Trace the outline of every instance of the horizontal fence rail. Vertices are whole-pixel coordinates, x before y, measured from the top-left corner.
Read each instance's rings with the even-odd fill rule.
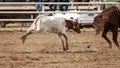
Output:
[[[34,21],[34,19],[0,19],[0,21],[23,21],[27,22],[30,21]],[[80,20],[83,21],[87,21],[85,20]],[[86,20],[89,21],[93,21],[91,20]]]
[[[84,14],[88,14],[95,13],[96,14],[102,12],[100,11],[78,11],[76,12],[72,11],[74,12],[70,11],[72,12],[62,11],[56,11],[58,12],[54,11],[47,11],[43,12],[37,11],[0,11],[0,15],[2,13],[11,14],[9,13],[14,14],[33,14],[46,13],[73,13]]]
[[[30,21],[34,21],[34,19],[0,19],[0,21],[26,21],[24,22]]]
[[[20,5],[20,4],[24,5],[22,4],[27,5],[32,5],[39,4],[43,5],[48,4],[46,5],[55,4],[59,5],[62,4],[120,4],[117,2],[0,2],[0,4],[5,5],[18,5],[16,4]]]

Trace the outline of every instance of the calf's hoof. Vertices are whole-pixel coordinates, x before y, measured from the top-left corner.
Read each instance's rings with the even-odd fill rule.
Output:
[[[63,50],[64,51],[66,51],[65,47]]]
[[[68,46],[66,49],[67,50],[69,50]]]
[[[22,38],[21,36],[22,43],[24,43],[26,39],[27,38],[23,36]]]

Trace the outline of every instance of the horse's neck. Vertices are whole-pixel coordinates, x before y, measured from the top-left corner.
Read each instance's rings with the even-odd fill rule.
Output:
[[[117,7],[117,10],[118,8],[117,13],[120,18],[120,4],[115,6]]]
[[[116,5],[116,6],[120,12],[120,5]]]
[[[113,6],[111,7],[110,7],[102,11],[104,12],[101,13],[111,12],[117,9],[114,8],[117,6]]]

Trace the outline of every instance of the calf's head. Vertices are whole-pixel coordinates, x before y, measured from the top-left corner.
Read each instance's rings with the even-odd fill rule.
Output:
[[[66,24],[66,28],[67,26],[68,30],[71,29],[78,33],[80,33],[81,32],[79,26],[78,22],[77,21],[69,20],[65,20]]]

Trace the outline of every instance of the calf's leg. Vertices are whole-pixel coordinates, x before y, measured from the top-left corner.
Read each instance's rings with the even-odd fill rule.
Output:
[[[60,37],[63,47],[64,52],[65,51],[69,49],[68,45],[68,41],[67,37],[65,33],[59,33],[58,36]],[[65,45],[64,40],[65,38],[66,43]],[[66,44],[66,48],[65,46]],[[64,38],[64,39],[63,40],[63,38]]]
[[[58,34],[58,36],[59,36],[63,46],[63,50],[66,51],[66,49],[64,45],[64,41],[62,37],[62,34]]]
[[[21,38],[22,39],[22,43],[24,43],[26,39],[27,36],[33,33],[31,32],[34,31],[36,28],[36,23],[33,23],[27,31]]]
[[[27,36],[33,33],[30,31],[29,31],[21,37],[22,41],[23,44],[25,41]]]
[[[63,34],[64,37],[66,41],[66,50],[68,50],[69,49],[68,44],[68,39],[66,35],[67,34]]]

